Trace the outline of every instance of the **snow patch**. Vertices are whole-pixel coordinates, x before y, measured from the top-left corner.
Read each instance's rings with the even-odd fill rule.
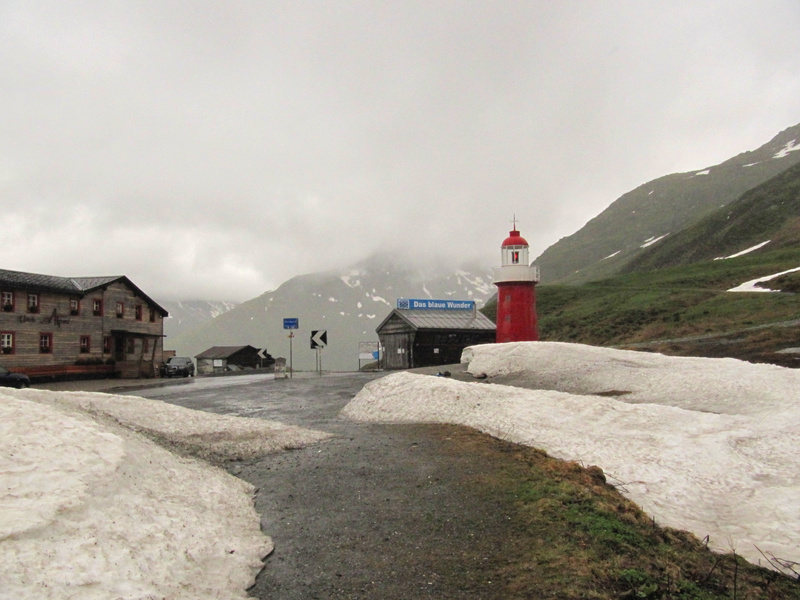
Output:
[[[729,292],[773,292],[776,290],[773,290],[755,285],[757,284],[766,282],[789,273],[800,271],[800,267],[759,278],[748,281],[726,291]]]
[[[3,566],[3,597],[24,599],[111,598],[126,600],[161,597],[185,600],[200,598],[248,598],[246,589],[252,585],[273,542],[260,532],[260,519],[253,507],[253,486],[197,459],[176,455],[165,448],[177,448],[194,455],[225,460],[251,457],[328,438],[328,434],[266,421],[205,413],[142,398],[87,393],[28,390],[0,391],[0,562]]]
[[[791,152],[800,150],[800,144],[797,144],[795,138],[789,142],[778,152],[772,158],[782,158],[787,156]]]
[[[600,260],[604,260],[609,259],[617,255],[622,251],[619,250],[607,256]]]
[[[756,245],[734,254],[728,256],[715,258],[714,260],[725,260],[738,257],[749,253],[759,249],[770,243],[771,240],[767,240]]]
[[[641,248],[645,248],[650,246],[665,238],[666,236],[670,234],[668,233],[658,237],[652,237],[646,240],[645,241],[640,247]]]

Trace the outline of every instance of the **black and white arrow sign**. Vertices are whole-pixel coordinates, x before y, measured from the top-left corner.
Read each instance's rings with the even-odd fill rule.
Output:
[[[311,332],[311,336],[310,345],[311,349],[324,348],[327,344],[327,330],[317,330]]]
[[[258,350],[257,355],[262,359],[266,359],[267,348],[263,348]]]

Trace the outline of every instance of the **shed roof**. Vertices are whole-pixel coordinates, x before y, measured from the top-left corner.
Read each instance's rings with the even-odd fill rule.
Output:
[[[379,332],[392,316],[397,316],[415,330],[478,330],[495,331],[496,324],[483,314],[477,311],[433,310],[416,310],[394,309],[375,330]]]
[[[258,349],[250,345],[244,345],[240,346],[215,346],[210,348],[195,356],[198,359],[225,359],[243,350],[250,349],[254,352],[258,352]]]

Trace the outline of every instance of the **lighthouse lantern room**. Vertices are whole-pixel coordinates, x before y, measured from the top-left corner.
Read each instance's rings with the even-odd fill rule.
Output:
[[[535,286],[539,279],[539,268],[529,264],[529,245],[516,228],[516,222],[514,222],[514,228],[501,246],[501,266],[494,269],[494,284],[498,287],[496,330],[496,342],[538,341],[538,334],[535,301]]]

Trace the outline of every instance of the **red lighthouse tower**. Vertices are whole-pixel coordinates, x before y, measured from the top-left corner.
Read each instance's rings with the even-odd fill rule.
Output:
[[[501,246],[501,267],[494,269],[494,283],[498,288],[496,330],[496,343],[538,340],[537,320],[535,302],[535,286],[539,279],[539,268],[529,265],[529,244],[520,234],[514,221],[514,228]]]

